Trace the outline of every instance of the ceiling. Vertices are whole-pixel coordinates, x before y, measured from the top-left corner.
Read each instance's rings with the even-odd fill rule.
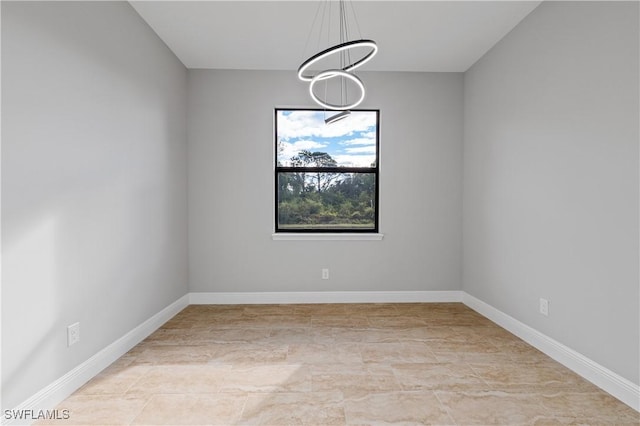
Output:
[[[147,1],[130,1],[140,15],[188,68],[271,70],[295,70],[305,59],[319,50],[308,47],[318,45],[320,35],[311,28],[320,28],[321,13],[314,19],[321,5],[320,0],[280,1]],[[362,38],[375,39],[380,51],[362,70],[379,71],[453,72],[464,72],[542,2],[536,1],[367,1],[355,0],[353,6]],[[350,17],[350,26],[354,29],[354,19]],[[335,17],[332,26],[337,29]]]

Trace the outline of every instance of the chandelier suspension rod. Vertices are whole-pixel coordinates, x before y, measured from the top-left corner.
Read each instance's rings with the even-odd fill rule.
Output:
[[[363,39],[361,34],[359,40],[350,40],[349,7],[356,22],[356,29],[360,34],[360,27],[352,0],[338,0],[337,11],[336,9],[338,30],[335,36],[340,39],[337,44],[333,44],[332,35],[333,10],[332,0],[324,0],[324,4],[317,7],[309,36],[305,45],[305,51],[308,45],[319,15],[322,8],[322,21],[319,28],[318,39],[318,50],[327,18],[327,42],[329,47],[310,57],[299,66],[297,73],[299,79],[305,82],[309,82],[309,92],[313,100],[324,108],[339,111],[348,111],[362,102],[365,95],[365,90],[362,81],[352,71],[369,61],[377,53],[378,47],[374,40]],[[338,78],[339,92],[333,99],[340,99],[337,103],[329,98],[329,80]],[[318,97],[318,93],[314,93],[314,88],[321,80],[325,80],[324,99]],[[349,85],[354,85],[360,93],[354,102],[349,103]],[[346,5],[345,1],[350,1],[351,5]]]

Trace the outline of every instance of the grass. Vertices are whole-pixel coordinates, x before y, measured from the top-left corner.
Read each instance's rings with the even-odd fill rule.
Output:
[[[279,229],[282,230],[290,229],[301,230],[305,229],[308,230],[334,230],[357,229],[359,230],[366,229],[374,230],[374,223],[356,224],[352,224],[346,223],[348,224],[283,224],[279,224]]]

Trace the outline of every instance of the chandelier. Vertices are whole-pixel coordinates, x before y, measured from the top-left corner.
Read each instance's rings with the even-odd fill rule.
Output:
[[[349,110],[359,105],[365,99],[365,88],[361,79],[355,75],[353,71],[366,63],[374,57],[378,50],[376,42],[372,40],[362,38],[352,1],[338,0],[324,0],[319,3],[307,42],[307,48],[315,30],[317,34],[317,43],[319,52],[311,56],[300,65],[297,71],[297,75],[300,80],[309,84],[309,93],[313,101],[325,109],[343,112],[325,120],[329,123],[345,117],[349,114]],[[351,39],[352,28],[349,22],[350,15],[355,23],[359,38]],[[332,33],[331,22],[337,13],[337,29]],[[320,50],[320,46],[323,41],[328,47]],[[333,3],[338,3],[337,10],[334,11]],[[316,29],[318,21],[320,26]]]

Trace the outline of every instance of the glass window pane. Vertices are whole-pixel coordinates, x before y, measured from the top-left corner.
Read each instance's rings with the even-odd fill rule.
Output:
[[[340,112],[333,111],[311,110],[277,110],[276,117],[277,166],[282,167],[375,167],[377,156],[377,111],[353,111],[343,119],[327,125],[324,120]]]
[[[346,229],[363,230],[375,230],[375,207],[376,181],[374,173],[317,173],[303,172],[297,173],[279,172],[277,178],[278,230],[342,230]]]

